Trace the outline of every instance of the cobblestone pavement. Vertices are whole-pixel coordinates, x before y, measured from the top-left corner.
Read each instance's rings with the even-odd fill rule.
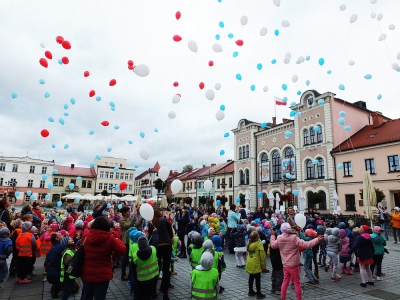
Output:
[[[303,289],[303,299],[400,299],[400,263],[400,245],[395,245],[391,243],[387,247],[391,254],[385,256],[383,262],[383,271],[386,275],[383,281],[375,281],[375,285],[364,288],[358,284],[361,282],[359,272],[351,276],[343,275],[339,282],[331,282],[329,273],[325,273],[320,267],[320,284],[312,286],[305,285]],[[8,278],[2,283],[0,283],[0,299],[4,300],[8,299],[13,300],[27,300],[52,299],[50,295],[50,284],[42,281],[43,266],[44,258],[39,258],[36,263],[35,273],[39,275],[33,279],[32,283],[23,285],[16,283],[15,278]],[[220,295],[219,299],[254,299],[254,297],[248,297],[248,275],[245,270],[236,268],[235,256],[230,254],[225,254],[225,259],[227,263],[227,268],[222,276],[221,285],[225,287],[225,291]],[[175,286],[171,291],[170,299],[190,299],[190,269],[188,259],[182,259],[174,265],[178,275],[172,275],[171,283]],[[109,289],[107,295],[107,300],[120,299],[133,299],[129,294],[129,288],[126,282],[119,279],[120,275],[120,269],[116,269],[115,278],[111,280]],[[263,273],[261,281],[262,292],[267,295],[267,299],[280,299],[280,297],[270,292],[271,286],[270,273]],[[294,289],[289,287],[287,299],[295,299]],[[80,299],[80,291],[75,295],[70,297],[70,299]],[[305,283],[308,279],[304,277],[304,272],[302,272],[302,278]],[[267,269],[271,269],[269,260]],[[161,295],[157,298],[162,299]]]

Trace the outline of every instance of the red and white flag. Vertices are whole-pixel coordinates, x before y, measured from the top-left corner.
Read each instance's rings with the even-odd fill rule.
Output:
[[[276,105],[281,105],[286,106],[287,102],[283,102],[282,99],[275,96],[274,97]]]

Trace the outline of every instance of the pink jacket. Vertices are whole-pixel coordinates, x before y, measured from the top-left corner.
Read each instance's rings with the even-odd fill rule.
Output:
[[[350,250],[349,244],[350,242],[349,238],[345,237],[341,239],[341,243],[342,247],[340,253],[339,251],[339,256],[344,257],[349,257],[348,251]]]
[[[296,267],[300,265],[300,256],[299,247],[307,249],[311,248],[315,246],[319,243],[318,237],[310,241],[305,241],[299,238],[296,234],[292,234],[282,233],[276,241],[275,235],[271,235],[271,241],[270,239],[271,248],[275,249],[279,248],[283,266],[289,268]]]

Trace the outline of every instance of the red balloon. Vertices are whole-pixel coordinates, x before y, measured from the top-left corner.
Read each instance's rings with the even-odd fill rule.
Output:
[[[181,41],[183,39],[178,35],[174,35],[173,38],[174,41],[177,42]]]
[[[128,65],[129,65],[133,66],[134,62],[132,60],[128,60]]]
[[[116,82],[117,83],[115,79],[111,79],[109,83],[110,86],[115,86]]]
[[[63,64],[68,64],[69,62],[69,61],[68,57],[64,57],[60,60],[62,60]]]
[[[105,127],[109,126],[109,122],[108,121],[105,121],[101,122],[101,125],[105,126]],[[122,189],[121,188],[121,190],[122,190]]]
[[[214,64],[214,62],[213,61],[209,61],[208,65],[211,66],[215,65]]]
[[[181,16],[181,12],[179,11],[177,11],[175,15],[176,19],[179,20]]]
[[[182,97],[181,94],[175,94],[178,95],[180,97]]]
[[[45,51],[45,55],[47,57],[45,58],[52,59],[52,53],[49,51]]]
[[[62,36],[58,36],[56,37],[56,41],[58,44],[62,44],[64,42],[64,38]]]
[[[71,43],[68,41],[64,40],[62,43],[62,47],[67,50],[71,49]]]
[[[95,91],[93,90],[92,89],[89,93],[89,96],[92,97],[95,95]]]
[[[131,70],[135,69],[134,68],[134,66],[132,65],[128,65],[128,69]]]
[[[119,185],[121,191],[126,189],[127,185],[127,183],[125,182],[121,182]]]
[[[204,85],[203,81],[202,83],[201,81],[199,85],[200,89],[203,89],[205,85]]]
[[[43,129],[41,132],[41,136],[45,138],[49,136],[49,131],[47,129]]]
[[[48,63],[46,59],[45,58],[41,58],[39,61],[40,65],[41,65],[46,68],[48,67]]]
[[[84,77],[88,77],[90,75],[89,71],[85,71],[84,73]]]
[[[243,40],[238,40],[235,42],[238,46],[242,46],[244,44]]]
[[[173,85],[174,87],[178,87],[179,85],[179,83],[178,82],[174,82]]]
[[[153,207],[154,205],[152,201],[153,200],[149,200],[147,201],[145,202]]]

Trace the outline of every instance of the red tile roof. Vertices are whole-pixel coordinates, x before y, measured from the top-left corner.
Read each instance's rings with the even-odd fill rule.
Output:
[[[158,162],[158,160],[152,169],[153,172],[158,172],[160,168],[160,166]]]
[[[229,161],[231,162],[227,162],[220,170],[215,173],[216,174],[233,173],[234,171],[234,161]]]
[[[70,176],[75,176],[95,178],[96,177],[96,173],[94,168],[74,167],[68,166],[54,165],[54,170],[55,168],[58,172],[57,174],[61,175]]]
[[[135,178],[135,180],[139,180],[146,176],[149,172],[147,169],[146,171],[142,173]]]
[[[400,119],[394,119],[396,120],[387,121],[377,126],[372,125],[368,125],[359,130],[359,131],[343,142],[332,150],[332,152],[337,152],[354,149],[367,147],[375,145],[390,143],[397,141],[400,141]]]

